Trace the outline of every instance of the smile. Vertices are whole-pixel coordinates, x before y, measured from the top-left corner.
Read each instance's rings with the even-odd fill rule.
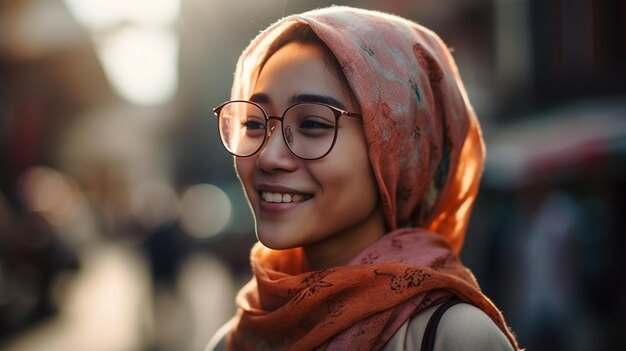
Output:
[[[313,196],[309,194],[285,193],[280,193],[264,191],[261,191],[261,197],[264,201],[274,203],[289,203],[302,202],[309,199]]]

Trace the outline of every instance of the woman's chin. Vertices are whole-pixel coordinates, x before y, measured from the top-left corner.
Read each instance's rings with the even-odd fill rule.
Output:
[[[270,233],[266,233],[263,231],[257,231],[257,239],[265,246],[271,249],[278,250],[283,250],[301,246],[289,239],[293,234],[284,234],[279,231],[274,231]]]

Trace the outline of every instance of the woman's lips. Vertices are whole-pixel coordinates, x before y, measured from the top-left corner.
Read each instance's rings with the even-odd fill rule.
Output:
[[[300,187],[295,187],[289,186],[283,183],[265,183],[261,182],[256,185],[258,200],[258,208],[261,212],[259,213],[274,214],[281,214],[292,210],[304,205],[309,200],[313,198],[313,194],[302,191]]]
[[[295,193],[269,192],[271,191],[261,191],[260,194],[261,198],[264,202],[275,203],[296,203],[305,201],[311,198],[312,196],[311,194]]]
[[[269,191],[263,190],[258,192],[261,200],[259,204],[260,210],[266,213],[271,213],[278,214],[295,208],[301,205],[314,196],[312,194],[302,193]]]

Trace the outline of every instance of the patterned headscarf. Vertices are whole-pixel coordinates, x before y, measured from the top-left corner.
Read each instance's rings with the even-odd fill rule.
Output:
[[[346,266],[309,272],[301,249],[275,251],[258,244],[252,249],[251,260],[254,277],[240,292],[237,298],[239,310],[228,338],[231,349],[376,349],[385,344],[410,317],[451,295],[456,295],[482,309],[499,327],[516,348],[516,342],[496,307],[481,292],[472,274],[458,260],[472,205],[476,195],[484,160],[484,147],[479,126],[449,51],[436,34],[420,25],[399,17],[379,12],[342,7],[330,7],[283,18],[259,34],[244,51],[237,64],[232,94],[232,99],[248,99],[254,89],[261,65],[275,41],[296,23],[305,23],[325,43],[335,57],[361,109],[369,158],[377,183],[389,233],[361,253]]]
[[[334,54],[361,108],[370,162],[375,175],[388,228],[417,227],[426,228],[443,236],[458,254],[462,245],[473,202],[476,196],[484,161],[484,146],[479,125],[468,99],[454,62],[446,46],[435,33],[415,23],[396,16],[372,11],[343,7],[330,7],[285,18],[272,25],[255,38],[241,56],[236,69],[231,99],[248,99],[254,89],[260,65],[273,41],[296,21],[306,23]]]

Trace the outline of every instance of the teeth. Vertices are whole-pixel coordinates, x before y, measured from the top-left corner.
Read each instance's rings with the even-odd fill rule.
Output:
[[[310,195],[297,194],[283,193],[274,193],[265,191],[261,191],[261,196],[264,201],[275,203],[284,203],[301,202],[310,198]]]

